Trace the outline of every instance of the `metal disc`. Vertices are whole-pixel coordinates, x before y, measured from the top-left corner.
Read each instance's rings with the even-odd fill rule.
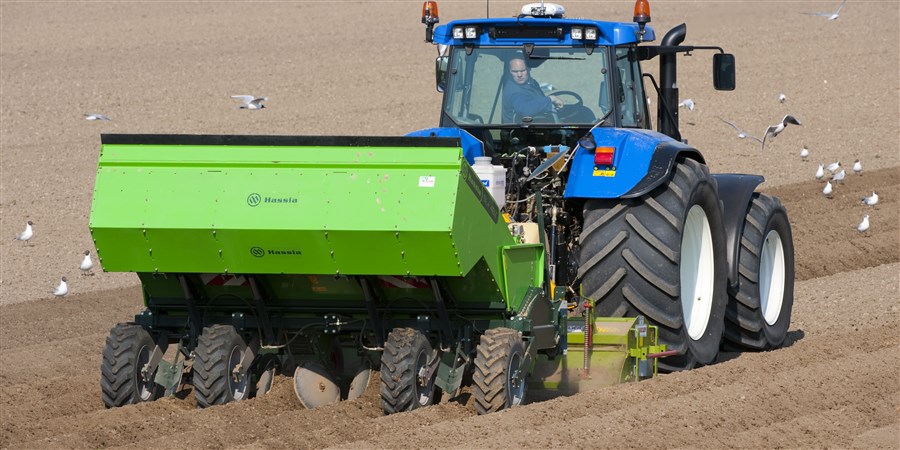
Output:
[[[259,378],[256,384],[256,397],[262,396],[268,393],[272,386],[275,372],[275,368],[269,368],[261,373]]]
[[[360,367],[358,372],[352,380],[349,386],[348,395],[347,399],[350,400],[360,397],[364,394],[370,381],[372,372],[370,363],[366,360]]]
[[[338,402],[340,399],[340,388],[324,366],[316,362],[306,362],[295,370],[294,378],[294,387],[295,393],[300,401],[306,408],[310,409],[329,404]]]

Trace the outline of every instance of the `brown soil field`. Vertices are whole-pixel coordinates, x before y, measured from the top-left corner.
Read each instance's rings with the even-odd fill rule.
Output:
[[[738,89],[732,92],[713,91],[708,52],[679,58],[679,94],[696,102],[695,110],[681,112],[682,134],[705,155],[712,172],[761,173],[767,180],[760,190],[779,196],[789,211],[795,248],[797,281],[789,340],[783,349],[759,353],[723,353],[716,364],[649,380],[531,404],[487,416],[476,416],[467,394],[415,412],[383,416],[374,379],[364,398],[306,411],[294,397],[289,376],[278,376],[269,395],[220,407],[198,410],[190,388],[161,401],[107,410],[100,399],[99,370],[104,340],[112,325],[132,319],[143,307],[136,275],[104,272],[81,277],[77,266],[84,249],[93,249],[88,222],[101,133],[279,134],[284,135],[398,135],[436,125],[441,99],[434,89],[434,47],[422,41],[421,2],[67,2],[1,0],[0,5],[0,269],[0,448],[420,448],[494,448],[781,447],[900,448],[900,34],[900,2],[848,1],[834,22],[802,13],[833,10],[839,2],[652,1],[653,23],[659,37],[682,21],[689,26],[685,44],[722,46],[737,57]],[[804,125],[790,128],[760,152],[754,144],[738,140],[719,116],[760,132],[786,114],[796,115]],[[564,2],[569,16],[631,21],[633,2]],[[855,158],[863,162],[862,176],[850,173],[829,200],[813,175],[818,163],[841,161],[848,170]],[[484,2],[440,1],[441,20],[485,16]],[[238,110],[230,94],[269,96],[266,110]],[[491,15],[513,16],[522,3],[491,1]],[[49,294],[62,275],[70,280],[70,295],[58,299]],[[10,239],[32,220],[36,236],[27,244]],[[876,190],[882,201],[874,208],[863,205],[859,198]],[[854,229],[865,213],[870,215],[871,229],[863,234]],[[84,113],[104,113],[113,121],[86,122]],[[804,144],[811,150],[808,163],[797,155]],[[656,73],[655,60],[644,69]]]

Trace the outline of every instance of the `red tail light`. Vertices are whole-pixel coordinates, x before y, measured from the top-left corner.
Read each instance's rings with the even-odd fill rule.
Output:
[[[594,160],[594,164],[598,166],[609,166],[613,165],[615,147],[598,147],[595,151]]]

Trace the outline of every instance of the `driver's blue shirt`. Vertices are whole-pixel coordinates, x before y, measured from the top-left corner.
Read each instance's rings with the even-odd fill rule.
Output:
[[[550,99],[545,96],[539,85],[534,79],[529,77],[527,81],[521,85],[516,83],[512,78],[508,79],[504,85],[503,94],[502,123],[513,123],[525,116],[534,116],[538,114],[553,112],[553,105]]]

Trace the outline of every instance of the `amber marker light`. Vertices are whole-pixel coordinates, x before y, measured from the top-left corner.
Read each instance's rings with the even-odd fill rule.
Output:
[[[433,42],[433,30],[434,24],[439,22],[439,16],[437,2],[435,1],[424,1],[422,9],[422,21],[426,26],[425,42]]]

